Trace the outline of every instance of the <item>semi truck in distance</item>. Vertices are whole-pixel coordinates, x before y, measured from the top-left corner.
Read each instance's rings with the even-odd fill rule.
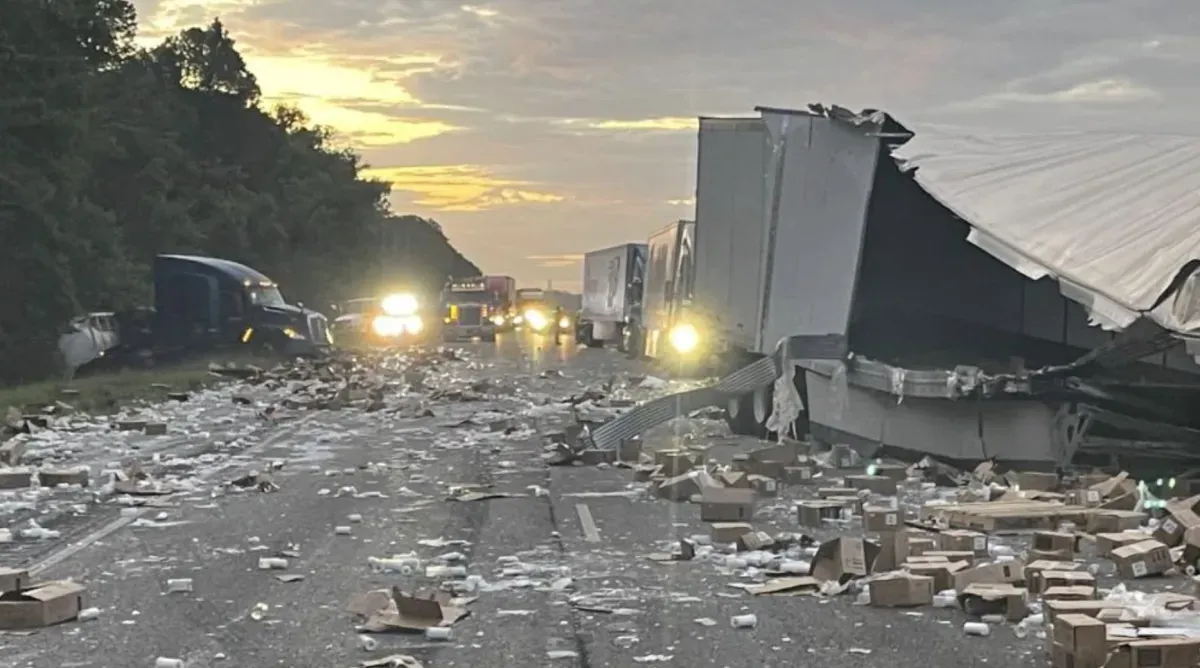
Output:
[[[489,304],[490,319],[497,327],[499,331],[509,331],[515,326],[514,319],[517,314],[516,303],[517,291],[515,278],[508,276],[489,275],[484,277],[486,288],[491,297]]]
[[[489,289],[487,277],[480,276],[473,278],[449,281],[443,291],[441,301],[443,310],[442,329],[445,341],[466,340],[477,337],[485,341],[495,341],[500,326],[494,318],[502,322],[505,308],[499,301],[497,295]]]
[[[583,288],[581,312],[576,327],[576,340],[590,347],[600,347],[614,343],[622,350],[639,350],[642,345],[642,301],[646,267],[647,245],[643,243],[627,243],[586,253],[583,262]]]

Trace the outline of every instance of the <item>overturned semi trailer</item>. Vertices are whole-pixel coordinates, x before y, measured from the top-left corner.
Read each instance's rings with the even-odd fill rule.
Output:
[[[676,415],[753,392],[774,392],[770,427],[854,446],[867,453],[890,449],[967,461],[989,458],[1042,467],[1116,455],[1174,457],[1200,455],[1200,372],[1191,333],[1200,330],[1200,300],[1194,296],[1200,245],[1200,141],[1194,138],[1076,133],[1028,135],[975,134],[936,127],[906,127],[882,112],[857,113],[815,105],[804,111],[759,108],[766,147],[754,169],[763,176],[762,207],[738,222],[764,241],[755,314],[759,341],[746,354],[760,358],[708,388],[648,403],[593,433],[596,447],[607,447]],[[697,190],[723,187],[701,163]],[[703,286],[705,254],[697,252],[697,301]],[[697,211],[697,247],[703,246],[705,216]]]

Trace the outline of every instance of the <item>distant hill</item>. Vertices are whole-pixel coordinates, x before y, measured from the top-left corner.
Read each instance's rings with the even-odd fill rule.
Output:
[[[379,274],[387,283],[408,284],[431,291],[439,290],[448,276],[459,278],[483,274],[478,266],[469,260],[450,243],[437,221],[413,215],[389,216],[383,223],[382,243],[377,260],[381,269]]]

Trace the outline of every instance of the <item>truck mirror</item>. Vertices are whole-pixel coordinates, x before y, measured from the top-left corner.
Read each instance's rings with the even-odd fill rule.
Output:
[[[302,309],[304,308],[304,304],[302,301],[298,301],[297,304],[298,307]]]

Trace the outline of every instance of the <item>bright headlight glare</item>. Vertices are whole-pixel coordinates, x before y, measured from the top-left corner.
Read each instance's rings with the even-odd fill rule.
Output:
[[[695,326],[688,323],[682,323],[672,328],[669,334],[669,340],[672,346],[677,352],[684,353],[690,352],[698,346],[700,338],[699,333]]]
[[[491,318],[492,323],[497,326],[502,326],[505,320],[503,316],[497,315]]]
[[[549,324],[545,314],[536,310],[525,311],[524,318],[527,323],[536,330],[544,330]]]
[[[372,322],[372,329],[375,334],[382,337],[392,337],[402,334],[405,330],[405,322],[401,319],[385,315],[375,316]]]
[[[561,328],[570,328],[570,321],[568,317],[564,317],[559,320],[558,326]]]
[[[424,326],[422,319],[418,316],[410,316],[403,319],[403,327],[405,331],[411,334],[418,334],[422,331]]]
[[[407,316],[415,314],[418,309],[418,302],[415,296],[406,293],[402,294],[394,294],[386,296],[382,301],[381,306],[385,314],[393,316]]]

